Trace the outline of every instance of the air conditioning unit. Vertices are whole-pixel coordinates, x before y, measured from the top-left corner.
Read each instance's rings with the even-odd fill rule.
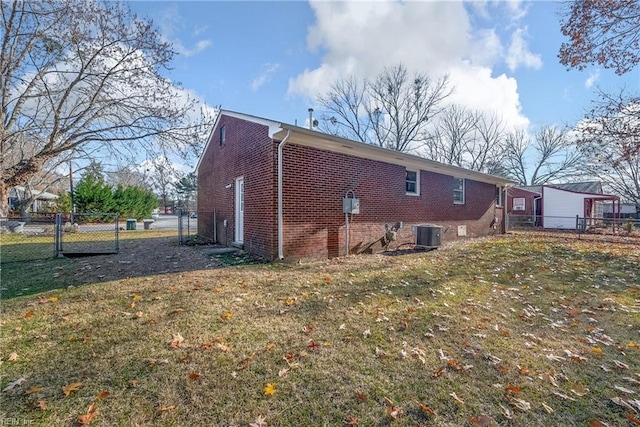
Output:
[[[441,241],[442,227],[435,225],[422,225],[416,227],[416,246],[428,248],[436,248],[441,245]]]

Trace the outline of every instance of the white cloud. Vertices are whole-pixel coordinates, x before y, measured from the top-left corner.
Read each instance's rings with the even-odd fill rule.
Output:
[[[316,23],[308,30],[308,49],[323,51],[322,63],[316,68],[307,69],[289,81],[289,95],[305,95],[311,98],[326,91],[335,79],[349,75],[368,77],[376,76],[385,66],[403,63],[410,72],[418,71],[434,77],[443,74],[449,74],[451,83],[457,88],[451,99],[466,106],[486,111],[497,111],[511,125],[527,125],[529,120],[522,115],[516,80],[503,75],[492,76],[492,68],[498,60],[505,57],[505,50],[495,29],[473,29],[464,2],[400,2],[396,1],[378,2],[328,2],[312,0],[311,5],[316,17]],[[534,64],[536,59],[541,62],[538,56],[529,53],[516,62]],[[492,7],[512,7],[500,2]]]
[[[512,72],[521,66],[537,69],[542,68],[542,60],[540,54],[535,54],[529,51],[528,44],[524,37],[527,35],[527,28],[517,28],[512,34],[511,43],[508,49],[506,60],[507,65]]]
[[[253,79],[251,83],[251,89],[255,92],[262,86],[270,81],[273,74],[277,72],[280,68],[280,64],[276,63],[267,63],[263,64],[260,75]]]
[[[586,89],[589,89],[599,80],[600,76],[600,69],[596,69],[596,70],[591,72],[589,76],[585,81],[584,85]]]
[[[159,12],[159,17],[156,21],[162,38],[173,45],[174,50],[181,55],[187,57],[191,57],[196,55],[207,49],[213,42],[209,39],[201,39],[196,41],[194,47],[187,47],[184,41],[180,39],[176,34],[187,28],[187,24],[184,19],[180,14],[177,3],[164,9]],[[206,27],[196,27],[192,32],[195,37],[206,31]]]

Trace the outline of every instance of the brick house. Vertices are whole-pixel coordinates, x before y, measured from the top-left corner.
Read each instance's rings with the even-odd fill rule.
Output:
[[[248,252],[269,259],[323,259],[346,254],[347,240],[350,254],[369,247],[385,235],[387,229],[395,229],[397,238],[390,247],[406,243],[415,243],[415,225],[434,224],[442,227],[441,236],[444,241],[504,232],[504,210],[502,206],[506,186],[514,184],[510,180],[432,161],[419,157],[349,140],[300,127],[235,112],[221,110],[196,168],[198,183],[198,235],[222,244],[241,246]],[[343,210],[343,198],[358,198],[359,213],[345,214]]]

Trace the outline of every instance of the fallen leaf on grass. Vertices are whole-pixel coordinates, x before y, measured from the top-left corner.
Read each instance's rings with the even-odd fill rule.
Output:
[[[173,348],[179,348],[181,345],[185,340],[180,333],[176,334],[172,334],[172,340],[170,344],[170,347]]]
[[[553,394],[566,400],[575,401],[575,399],[570,397],[567,395],[557,390],[553,390],[552,392]]]
[[[253,422],[248,425],[251,427],[267,427],[266,419],[262,416],[261,415],[257,416]]]
[[[37,393],[45,389],[45,387],[38,385],[37,385],[30,388],[26,391],[25,392],[26,395]]]
[[[394,420],[397,419],[403,415],[403,411],[401,407],[391,406],[389,406],[386,411],[387,415]]]
[[[363,392],[357,391],[355,394],[355,395],[359,402],[366,402],[367,400],[367,395]]]
[[[469,417],[469,421],[473,424],[482,427],[487,427],[491,425],[494,420],[489,416],[484,414],[482,414],[482,415]]]
[[[614,385],[614,388],[617,390],[627,394],[634,394],[636,393],[632,390],[616,385]]]
[[[275,393],[276,389],[276,385],[272,383],[267,383],[265,387],[263,389],[264,394],[267,396],[271,396]]]
[[[62,390],[66,398],[67,397],[72,393],[70,392],[76,391],[82,386],[82,382],[76,382],[62,387]]]
[[[550,407],[550,406],[543,402],[542,404],[543,408],[548,414],[552,414],[554,411],[554,409]]]
[[[588,423],[589,427],[609,427],[609,425],[608,424],[596,419],[590,419]]]
[[[512,419],[514,414],[512,410],[500,404],[501,411],[504,417],[508,419]]]
[[[628,370],[629,368],[630,367],[626,364],[617,360],[613,360],[613,362],[616,368],[619,369],[624,370]]]
[[[520,410],[521,411],[526,412],[530,410],[532,405],[528,402],[522,399],[514,398],[516,397],[510,397],[510,402],[515,408]]]
[[[347,426],[359,426],[359,420],[357,417],[353,416],[349,416],[344,422],[344,425]]]
[[[27,311],[24,315],[25,318],[29,318],[33,317],[35,313],[32,311]]]
[[[128,384],[129,384],[130,387],[138,387],[139,383],[139,381],[137,380],[129,380]]]
[[[506,389],[506,391],[516,393],[521,393],[521,391],[522,391],[520,387],[513,385],[508,385]]]
[[[265,348],[265,352],[269,351],[275,348],[276,346],[276,344],[274,343],[268,343]]]
[[[435,378],[442,376],[444,374],[446,367],[444,366],[442,366],[431,375]]]
[[[584,396],[589,392],[588,388],[581,384],[574,384],[573,386],[572,384],[570,391],[576,395],[580,397]]]
[[[196,373],[192,373],[188,375],[189,380],[193,381],[198,380],[201,376],[200,374]]]
[[[627,414],[626,418],[631,422],[638,426],[640,426],[640,419],[636,418],[633,414]]]
[[[158,412],[159,414],[170,411],[176,408],[176,405],[172,405],[168,406],[164,406],[158,409]]]
[[[89,407],[86,414],[85,414],[78,416],[78,423],[82,425],[87,425],[91,423],[93,419],[96,415],[96,410],[95,403],[92,403]]]
[[[104,390],[95,397],[95,400],[101,400],[109,396],[110,394],[110,392],[108,390]]]
[[[592,347],[591,349],[594,354],[598,355],[602,355],[603,353],[603,352],[602,348],[598,347]]]
[[[46,409],[46,401],[44,400],[40,400],[36,403],[35,407],[38,408],[43,411]]]
[[[225,322],[232,318],[233,317],[233,313],[229,311],[220,316],[221,321]]]
[[[418,402],[418,406],[419,408],[422,412],[432,416],[434,416],[437,414],[431,408],[424,404]]]
[[[16,361],[18,358],[18,354],[16,352],[12,352],[8,357],[7,361]]]
[[[460,404],[464,404],[465,402],[460,397],[459,398],[455,392],[453,392],[449,394],[454,400]]]

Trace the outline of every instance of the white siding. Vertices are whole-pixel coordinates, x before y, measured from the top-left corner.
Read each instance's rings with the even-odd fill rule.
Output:
[[[571,229],[575,229],[576,225],[576,216],[584,217],[584,199],[589,197],[587,195],[565,191],[560,189],[544,187],[543,192],[543,218],[545,228]]]

